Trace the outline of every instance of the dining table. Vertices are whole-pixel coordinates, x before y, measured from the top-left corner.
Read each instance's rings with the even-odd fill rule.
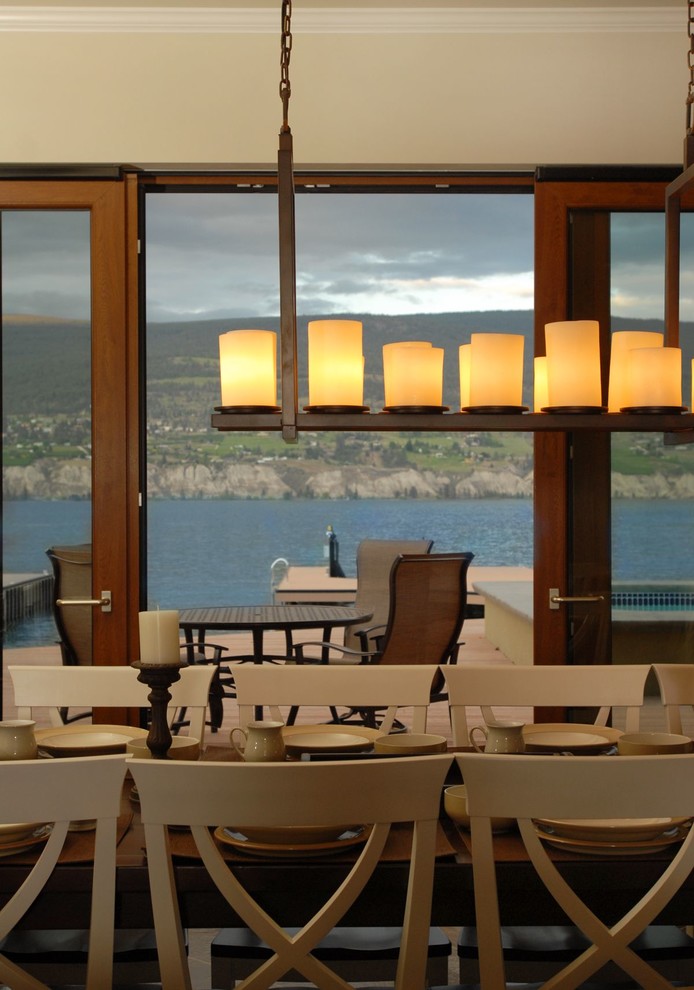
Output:
[[[316,629],[321,642],[328,643],[335,629],[368,622],[374,613],[362,607],[330,605],[300,604],[296,605],[244,605],[188,608],[179,611],[179,626],[183,633],[189,662],[196,662],[197,658],[205,655],[203,650],[195,648],[204,646],[208,631],[250,632],[252,637],[252,650],[250,654],[234,655],[233,662],[250,662],[257,663],[293,660],[294,645],[293,636],[296,631]],[[213,727],[221,725],[223,691],[217,676],[213,681],[210,693],[210,715]],[[285,653],[267,652],[264,646],[264,638],[267,631],[282,631],[285,637]],[[322,647],[320,655],[322,660],[328,660],[328,647]],[[255,711],[256,718],[262,718],[262,711]]]
[[[278,858],[225,849],[225,859],[260,903],[285,926],[302,926],[323,903],[326,893],[335,889],[355,860],[354,848],[323,856]],[[585,901],[609,923],[622,916],[665,868],[673,855],[666,848],[643,855],[597,856],[557,848],[551,856]],[[89,923],[91,888],[90,832],[75,832],[46,887],[19,925],[23,928],[86,928]],[[447,817],[441,804],[438,834],[431,924],[439,926],[475,925],[470,835]],[[494,836],[502,924],[515,925],[547,925],[567,922],[537,877],[515,832]],[[143,829],[137,802],[131,799],[132,780],[125,779],[118,835],[116,895],[116,928],[151,928],[153,924]],[[344,919],[344,924],[370,926],[401,925],[409,867],[407,826],[396,827],[393,841],[387,845],[376,871]],[[217,890],[193,849],[190,836],[171,830],[171,843],[183,925],[194,929],[237,926],[243,923]],[[26,875],[39,853],[29,849],[21,854],[0,858],[0,902],[4,903]],[[694,878],[692,874],[656,920],[661,923],[685,925],[691,923]],[[203,759],[229,761],[239,758],[231,748],[208,746]],[[453,761],[447,783],[460,782],[458,767]]]

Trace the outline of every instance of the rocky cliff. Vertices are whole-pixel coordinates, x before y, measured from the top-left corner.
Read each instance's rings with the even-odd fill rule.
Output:
[[[532,497],[533,473],[518,470],[511,464],[476,469],[466,475],[433,471],[419,471],[412,467],[392,469],[346,466],[309,466],[288,462],[276,462],[259,464],[218,461],[212,464],[191,464],[151,466],[148,471],[148,495],[153,498],[245,498],[282,499],[295,498],[340,499],[445,498]],[[91,486],[91,463],[86,460],[64,460],[44,459],[24,467],[12,466],[6,468],[3,475],[3,496],[6,500],[29,499],[79,499],[88,497]],[[656,473],[648,476],[612,475],[613,496],[621,498],[652,498],[685,499],[694,498],[694,474],[667,475]]]

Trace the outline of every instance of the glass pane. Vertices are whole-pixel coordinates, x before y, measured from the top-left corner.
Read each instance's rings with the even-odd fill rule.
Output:
[[[59,637],[49,608],[54,598],[47,547],[91,543],[90,217],[87,211],[4,211],[0,214],[3,351],[3,552],[4,647],[16,648],[45,646],[59,655],[56,643]]]
[[[278,558],[300,566],[323,566],[326,529],[331,525],[339,540],[339,561],[345,574],[354,576],[357,543],[364,538],[433,538],[437,551],[472,550],[478,567],[532,567],[532,441],[523,434],[396,434],[380,433],[301,435],[297,445],[285,445],[277,434],[220,434],[209,427],[211,409],[219,404],[218,333],[235,328],[278,329],[277,197],[251,193],[151,193],[146,200],[148,536],[148,607],[263,603],[271,600],[271,568]],[[458,348],[475,331],[518,333],[525,338],[525,402],[532,405],[533,197],[518,194],[299,192],[296,204],[300,405],[308,403],[306,342],[308,321],[327,317],[362,320],[365,362],[365,401],[375,413],[383,407],[382,345],[398,340],[426,340],[445,348],[443,403],[459,408]]]
[[[615,662],[691,662],[694,606],[694,517],[691,510],[694,487],[694,448],[690,445],[664,446],[662,434],[613,434],[612,445],[613,655]],[[661,214],[614,214],[612,221],[612,331],[635,330],[663,331],[665,217]],[[682,350],[683,404],[691,407],[691,367],[694,349],[694,216],[685,213],[682,218],[682,288],[680,345]]]

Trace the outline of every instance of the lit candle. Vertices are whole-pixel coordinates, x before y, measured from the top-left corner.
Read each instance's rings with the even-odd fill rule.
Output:
[[[442,403],[443,385],[443,366],[444,352],[443,348],[434,348],[430,342],[408,341],[383,345],[384,386],[386,407],[440,407]]]
[[[599,327],[598,321],[580,320],[545,324],[545,334],[549,407],[602,407],[600,362]]]
[[[179,629],[179,612],[174,610],[139,612],[140,658],[141,663],[152,665],[166,665],[180,663]]]
[[[547,360],[545,356],[539,356],[534,358],[534,412],[540,412],[549,405],[548,391],[547,386]]]
[[[627,353],[632,349],[637,348],[662,347],[664,343],[664,337],[662,333],[647,331],[619,331],[613,333],[611,337],[611,352],[609,378],[608,411],[612,413],[619,412],[622,408],[636,405],[630,399]]]
[[[679,408],[682,404],[682,353],[680,348],[670,347],[631,348],[628,353],[629,399],[628,407],[642,408],[655,407],[668,407]]]
[[[361,407],[363,403],[364,360],[362,350],[362,323],[358,321],[338,320],[308,322],[308,348],[309,404],[313,406],[350,406]]]
[[[245,406],[261,406],[272,407],[276,405],[277,388],[276,381],[276,358],[277,336],[275,332],[262,330],[233,330],[220,335],[219,340],[222,407]]]
[[[522,335],[499,333],[472,333],[471,338],[470,390],[470,407],[497,406],[518,407],[522,405],[524,339]]]

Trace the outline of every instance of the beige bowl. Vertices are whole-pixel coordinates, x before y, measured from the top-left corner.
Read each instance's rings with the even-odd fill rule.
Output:
[[[24,839],[28,837],[39,827],[39,823],[8,823],[0,825],[0,843],[13,843]]]
[[[439,735],[419,733],[399,733],[376,737],[374,741],[374,751],[377,753],[403,755],[422,755],[447,751],[447,738]]]
[[[467,812],[466,789],[465,784],[448,786],[444,791],[444,810],[451,819],[466,829],[470,829],[470,819]],[[492,831],[497,832],[507,831],[515,827],[515,818],[492,818]]]
[[[169,753],[169,759],[185,761],[195,761],[199,759],[200,753],[200,742],[195,738],[188,736],[173,736]],[[151,758],[151,753],[148,748],[146,738],[136,738],[128,741],[127,746],[127,753],[141,759]]]
[[[342,833],[354,827],[352,826],[329,826],[317,825],[315,826],[259,826],[234,828],[233,830],[241,833],[253,842],[274,845],[311,845],[335,842]]]
[[[694,751],[694,743],[691,738],[683,735],[660,732],[640,732],[624,734],[617,741],[618,755],[641,755],[679,753],[689,753]]]

